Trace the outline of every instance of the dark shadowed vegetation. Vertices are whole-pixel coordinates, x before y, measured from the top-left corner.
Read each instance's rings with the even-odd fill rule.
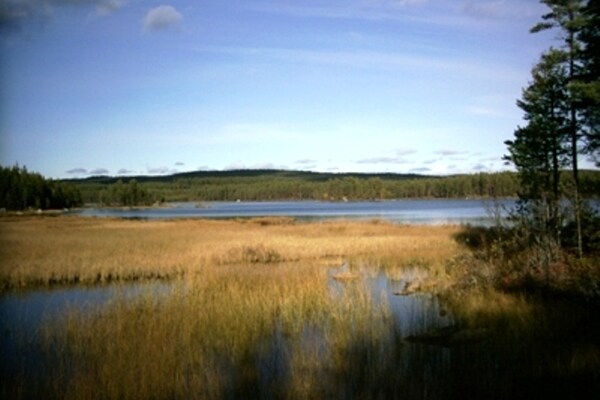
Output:
[[[30,172],[24,167],[17,166],[5,167],[0,166],[0,207],[6,210],[49,209],[59,209],[75,207],[79,206],[83,204],[81,194],[75,185],[63,182],[50,180],[46,179],[38,173]]]

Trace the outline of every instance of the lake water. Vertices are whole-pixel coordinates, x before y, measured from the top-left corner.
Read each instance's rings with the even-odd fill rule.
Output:
[[[90,208],[82,210],[77,214],[84,216],[153,219],[194,218],[242,218],[275,216],[305,219],[332,219],[336,218],[355,219],[382,219],[400,223],[417,224],[487,224],[498,214],[505,216],[515,205],[515,200],[465,200],[405,200],[383,201],[332,202],[310,201],[246,202],[170,203],[167,207],[119,209],[109,208]]]
[[[114,284],[105,286],[87,287],[71,287],[21,292],[11,292],[0,295],[0,376],[9,377],[24,373],[32,379],[41,379],[47,367],[43,362],[45,355],[44,351],[40,346],[44,326],[52,321],[60,320],[68,312],[84,313],[104,307],[113,300],[122,296],[133,299],[149,292],[156,296],[163,295],[167,296],[174,290],[181,289],[177,282],[159,282],[155,283]],[[383,295],[390,309],[394,330],[391,334],[405,337],[423,332],[436,327],[452,324],[451,316],[440,316],[440,307],[437,298],[428,294],[401,296],[394,295],[403,286],[403,281],[392,281],[382,273],[375,276],[363,277],[369,285],[374,299],[380,299]],[[328,282],[333,295],[346,289],[345,284],[335,280],[334,276],[340,272],[344,272],[342,268],[330,268]],[[283,349],[276,349],[279,353]]]
[[[413,276],[406,272],[403,277],[391,279],[382,274],[366,276],[374,301],[380,300],[388,304],[392,328],[388,337],[379,342],[357,342],[357,347],[344,351],[349,363],[365,363],[365,370],[374,376],[340,375],[331,381],[336,398],[404,398],[437,399],[492,398],[496,399],[531,398],[595,398],[600,387],[598,372],[600,349],[597,335],[600,329],[593,314],[586,319],[574,318],[568,324],[561,318],[557,324],[544,325],[540,332],[514,337],[493,334],[481,341],[449,345],[412,341],[408,337],[455,325],[457,321],[436,297],[430,294],[396,295]],[[168,296],[175,283],[118,285],[90,288],[72,288],[22,293],[8,293],[0,296],[1,345],[0,350],[0,390],[14,391],[13,382],[39,382],[44,380],[53,364],[47,360],[48,354],[39,344],[44,324],[71,309],[85,312],[89,307],[103,307],[120,294],[133,297],[151,292]],[[286,380],[287,374],[291,373],[290,359],[295,348],[294,342],[281,331],[276,330],[266,350],[255,353],[250,365],[256,370],[255,382],[249,386],[261,398],[279,398],[271,389]],[[341,267],[331,269],[328,280],[330,289],[341,293],[353,284],[336,281],[335,274],[348,272]],[[299,339],[310,344],[323,339],[322,332],[307,329]],[[234,384],[221,398],[247,397],[248,392],[240,392]],[[234,365],[222,371],[235,379],[237,370]],[[570,317],[576,310],[570,308],[553,313]],[[551,336],[543,332],[555,332]],[[333,378],[324,375],[324,380]]]

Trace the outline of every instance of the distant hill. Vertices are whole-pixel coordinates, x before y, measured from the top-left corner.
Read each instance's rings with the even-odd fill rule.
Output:
[[[365,179],[378,178],[386,180],[424,179],[441,178],[440,176],[430,176],[415,174],[381,173],[327,173],[306,171],[290,170],[264,169],[241,169],[239,170],[216,170],[184,172],[167,175],[96,176],[86,177],[87,178],[64,179],[65,182],[82,183],[92,183],[111,184],[120,181],[129,181],[133,179],[140,183],[145,182],[173,182],[180,179],[235,178],[285,178],[319,182],[335,179],[348,178]]]
[[[96,176],[80,179],[71,179],[66,181],[79,189],[85,202],[103,205],[137,205],[179,201],[233,201],[314,200],[378,200],[412,198],[499,198],[516,197],[519,189],[518,175],[513,172],[483,173],[442,176],[429,176],[414,174],[376,173],[328,173],[301,171],[259,169],[255,170],[201,171],[188,172],[159,176],[126,176],[122,177]],[[600,197],[600,171],[580,171],[582,193],[589,197]],[[570,174],[564,173],[565,184],[570,178]]]

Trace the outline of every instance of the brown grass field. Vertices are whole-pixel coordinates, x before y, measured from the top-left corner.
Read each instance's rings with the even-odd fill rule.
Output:
[[[92,284],[116,281],[166,279],[193,275],[205,268],[237,264],[310,263],[331,266],[345,262],[364,263],[388,269],[414,263],[433,265],[442,263],[459,253],[459,248],[451,237],[459,228],[448,226],[405,226],[379,221],[342,221],[303,223],[284,218],[267,218],[248,220],[194,220],[138,221],[92,218],[62,217],[5,217],[0,220],[0,284],[2,289],[21,288],[61,284]]]
[[[472,278],[485,276],[487,266],[472,260],[452,237],[461,227],[445,226],[405,226],[379,221],[354,221],[300,222],[289,219],[136,221],[94,218],[28,216],[0,218],[0,281],[5,294],[55,286],[100,285],[118,282],[145,281],[145,285],[119,285],[109,301],[86,309],[68,308],[57,317],[43,321],[32,338],[16,338],[8,375],[0,377],[0,398],[99,399],[188,399],[271,398],[275,399],[376,398],[545,398],[556,394],[565,399],[574,387],[580,393],[598,393],[600,349],[595,313],[571,307],[545,307],[525,297],[471,284]],[[485,340],[449,350],[407,343],[394,323],[410,316],[393,314],[389,293],[374,293],[369,279],[383,271],[391,281],[406,273],[424,280],[421,290],[436,291],[430,284],[451,288],[441,293],[455,323],[469,334],[483,335]],[[11,337],[11,321],[3,321],[3,335]],[[134,294],[127,291],[136,286],[143,288]]]
[[[142,221],[61,217],[4,218],[0,222],[1,281],[5,290],[24,290],[55,285],[96,284],[142,280],[171,279],[167,291],[156,292],[151,284],[138,296],[116,295],[108,305],[83,312],[67,310],[59,320],[49,321],[41,327],[39,342],[23,343],[18,352],[35,346],[43,353],[43,379],[31,379],[32,367],[25,355],[19,368],[24,371],[1,388],[0,393],[13,398],[39,396],[54,398],[235,398],[259,391],[275,398],[325,398],[339,395],[340,388],[351,391],[357,377],[382,380],[392,366],[393,334],[387,301],[373,297],[361,277],[365,271],[395,271],[412,265],[436,267],[459,251],[451,237],[456,227],[403,226],[379,221],[354,222],[346,221],[301,223],[288,219]],[[343,264],[348,265],[339,276],[346,290],[332,295],[328,273]],[[368,390],[383,390],[369,383]]]

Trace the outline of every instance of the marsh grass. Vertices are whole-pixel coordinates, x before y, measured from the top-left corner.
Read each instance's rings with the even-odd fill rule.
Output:
[[[3,217],[0,222],[0,284],[3,289],[75,284],[92,284],[122,281],[173,279],[195,274],[207,267],[234,264],[256,264],[290,262],[320,262],[324,265],[340,264],[346,260],[356,265],[365,264],[386,268],[402,266],[408,260],[420,257],[433,264],[438,264],[458,251],[458,247],[451,238],[451,234],[457,231],[456,227],[403,226],[379,221],[356,222],[344,221],[309,223],[301,223],[285,218],[232,221],[215,220],[137,221],[70,217],[60,218],[27,217],[19,218]]]
[[[460,228],[400,226],[379,221],[302,223],[276,219],[229,221],[133,221],[68,218],[1,219],[0,239],[1,275],[4,288],[47,286],[63,284],[169,279],[166,285],[151,285],[131,296],[124,287],[107,304],[82,310],[74,308],[43,324],[38,338],[22,344],[20,352],[27,357],[34,351],[33,363],[24,362],[0,386],[1,398],[151,399],[176,398],[222,399],[227,398],[538,398],[542,397],[587,398],[600,388],[600,329],[596,309],[503,292],[494,287],[493,266],[462,252],[451,236]],[[374,292],[371,283],[382,273],[391,280],[419,281],[426,290],[437,292],[452,322],[462,329],[485,332],[485,340],[449,347],[406,342],[394,319],[408,316],[392,314],[388,294]]]
[[[31,393],[46,390],[46,397],[65,398],[237,398],[247,396],[289,398],[326,396],[331,390],[331,380],[369,370],[385,352],[383,344],[388,339],[390,318],[385,303],[372,299],[365,285],[359,281],[336,295],[329,290],[324,269],[318,265],[302,267],[292,264],[283,265],[233,266],[205,270],[191,278],[174,284],[169,292],[157,293],[149,291],[134,298],[118,296],[107,306],[85,313],[70,311],[63,318],[45,325],[43,344],[49,363],[43,384]]]

